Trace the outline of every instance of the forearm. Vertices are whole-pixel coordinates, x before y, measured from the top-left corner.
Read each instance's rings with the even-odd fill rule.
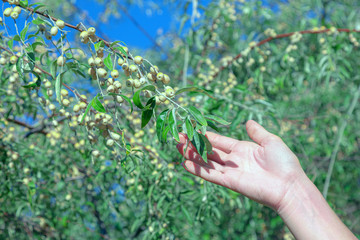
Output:
[[[283,220],[295,237],[297,239],[345,239],[357,239],[352,233],[341,221],[327,203],[320,192],[312,182],[305,176],[295,183],[284,198],[282,205],[277,211]]]

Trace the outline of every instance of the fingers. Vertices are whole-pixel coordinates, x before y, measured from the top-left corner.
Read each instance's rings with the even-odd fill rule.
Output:
[[[223,136],[215,133],[209,132],[207,132],[206,135],[208,139],[213,147],[214,148],[216,148],[228,154],[234,149],[235,145],[239,143],[239,141],[235,140],[235,139]]]
[[[263,146],[266,141],[276,139],[274,138],[278,139],[278,137],[276,135],[272,134],[266,130],[259,124],[256,122],[252,120],[249,120],[246,124],[246,129],[248,134],[250,138],[260,145]]]
[[[192,161],[191,161],[188,160],[183,163],[183,167],[189,172],[204,179],[205,180],[212,182],[216,184],[219,184],[224,186],[222,180],[223,179],[222,172],[219,171],[214,169],[209,168],[205,166],[200,165]]]
[[[178,151],[187,159],[192,161],[197,164],[202,166],[220,171],[222,170],[224,166],[217,162],[211,159],[210,156],[218,156],[214,154],[212,155],[207,155],[209,156],[208,161],[207,163],[203,161],[202,157],[197,153],[195,149],[194,149],[189,145],[185,153],[184,151],[186,147],[186,145],[184,144],[178,144],[177,147]]]
[[[212,148],[213,154],[208,154],[208,159],[209,159],[218,163],[222,165],[225,165],[225,161],[227,156],[227,153],[223,151],[218,148],[211,142],[213,133],[207,132],[206,135],[208,138],[212,146]],[[183,144],[185,147],[186,145],[188,140],[187,136],[181,133],[179,134],[180,138],[180,144]],[[192,150],[196,151],[194,146],[193,146],[191,142],[190,141],[188,148],[192,149]],[[179,152],[182,154],[183,154],[183,152]],[[210,135],[210,136],[207,135],[211,134]],[[218,135],[218,136],[222,137],[219,135]],[[217,135],[216,133],[215,135]]]

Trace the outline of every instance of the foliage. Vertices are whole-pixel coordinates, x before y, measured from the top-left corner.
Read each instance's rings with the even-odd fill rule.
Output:
[[[359,237],[359,172],[359,112],[360,71],[357,65],[359,54],[359,25],[356,15],[360,8],[357,1],[332,1],[326,4],[321,1],[272,1],[272,7],[261,1],[229,1],[211,1],[206,7],[200,4],[188,14],[189,3],[178,5],[183,13],[178,34],[165,41],[165,36],[159,38],[168,57],[164,60],[159,51],[149,50],[144,57],[137,56],[123,42],[106,40],[91,27],[69,22],[65,27],[55,17],[71,20],[64,16],[48,16],[46,11],[51,5],[21,1],[21,14],[28,16],[24,25],[13,15],[3,18],[4,32],[1,36],[0,103],[0,237],[7,239],[45,238],[56,239],[237,239],[277,239],[289,237],[289,233],[278,216],[273,211],[231,191],[196,178],[185,172],[180,164],[182,160],[175,147],[179,132],[187,134],[204,159],[211,148],[204,134],[209,129],[231,137],[248,140],[243,126],[248,119],[255,119],[271,131],[280,135],[299,158],[306,172],[320,189],[329,192],[328,201],[345,223]],[[336,160],[333,171],[328,171],[332,159]],[[15,28],[14,37],[7,34],[10,28]],[[75,32],[77,38],[73,41],[67,36]],[[329,190],[323,184],[331,179]],[[10,5],[4,0],[4,10]]]

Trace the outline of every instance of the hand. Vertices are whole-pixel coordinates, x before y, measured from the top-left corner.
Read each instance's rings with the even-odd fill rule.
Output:
[[[253,121],[248,121],[246,125],[247,133],[256,143],[245,141],[240,141],[209,132],[206,135],[213,147],[213,154],[207,156],[209,162],[205,163],[190,143],[184,154],[187,139],[185,135],[181,135],[180,142],[177,146],[178,150],[187,160],[182,164],[187,171],[206,180],[226,187],[242,194],[277,211],[296,239],[357,239],[352,233],[341,221],[332,210],[316,187],[307,177],[301,167],[297,158],[280,138],[268,132],[261,126]]]
[[[213,183],[226,187],[242,194],[258,202],[268,206],[278,211],[286,194],[293,187],[295,182],[306,176],[301,167],[297,158],[280,138],[266,131],[264,128],[254,121],[250,120],[246,125],[247,133],[256,143],[245,141],[240,141],[209,132],[206,135],[213,147],[213,154],[208,155],[208,163],[205,163],[190,143],[187,150],[184,154],[187,139],[185,135],[181,135],[180,142],[177,146],[180,153],[187,159],[183,164],[186,170],[193,174]]]

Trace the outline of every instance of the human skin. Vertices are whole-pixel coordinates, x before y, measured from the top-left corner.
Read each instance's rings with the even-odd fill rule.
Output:
[[[278,136],[270,133],[254,121],[250,120],[246,125],[246,129],[249,136],[254,142],[236,140],[213,133],[207,131],[206,135],[213,147],[213,154],[208,155],[208,163],[204,162],[191,144],[185,150],[188,140],[185,135],[180,135],[180,142],[177,146],[178,150],[186,159],[183,164],[184,168],[189,172],[206,180],[233,190],[273,209],[278,213],[293,234],[298,239],[357,239],[352,233],[341,221],[327,203],[320,192],[305,174],[296,156]]]

